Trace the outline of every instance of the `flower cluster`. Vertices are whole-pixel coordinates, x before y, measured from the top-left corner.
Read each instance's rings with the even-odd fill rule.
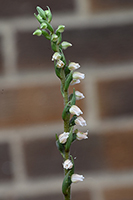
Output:
[[[72,44],[66,41],[62,41],[62,33],[64,32],[65,26],[60,24],[55,31],[50,23],[52,19],[52,15],[49,6],[48,9],[44,11],[43,9],[37,6],[38,15],[35,14],[36,19],[40,22],[40,27],[32,34],[39,36],[43,35],[46,39],[50,40],[51,47],[54,52],[52,56],[52,61],[54,62],[55,72],[57,76],[61,82],[61,93],[64,100],[64,108],[62,114],[62,118],[64,122],[64,132],[58,135],[56,133],[56,143],[57,147],[61,154],[64,160],[63,164],[64,172],[65,170],[65,175],[62,186],[62,191],[64,195],[66,200],[70,200],[70,188],[71,184],[79,181],[83,181],[84,178],[83,175],[79,175],[74,173],[74,162],[73,158],[70,154],[70,147],[72,143],[76,140],[82,140],[88,138],[88,132],[82,132],[77,129],[75,129],[75,125],[80,126],[86,126],[87,124],[85,120],[82,116],[83,112],[76,104],[76,101],[86,98],[80,91],[76,91],[73,87],[73,93],[69,95],[69,86],[77,84],[85,78],[85,74],[75,71],[80,68],[80,64],[74,62],[70,62],[70,60],[68,64],[64,55],[63,51],[72,46]]]

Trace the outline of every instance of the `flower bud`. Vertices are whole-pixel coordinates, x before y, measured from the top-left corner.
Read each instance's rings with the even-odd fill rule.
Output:
[[[80,66],[78,63],[72,62],[71,62],[68,67],[69,69],[69,70],[73,71],[71,70],[75,70],[81,67]]]
[[[60,60],[61,58],[61,57],[60,53],[56,52],[55,52],[52,57],[52,61],[56,60]]]
[[[59,142],[63,144],[66,143],[67,139],[69,136],[69,132],[65,132],[59,135]]]
[[[57,63],[56,67],[57,66],[59,68],[63,68],[64,64],[64,62],[62,60],[58,60]]]
[[[84,133],[79,131],[78,131],[76,135],[77,137],[76,136],[77,140],[87,139],[88,138],[87,134],[88,136],[88,131]]]
[[[43,30],[42,31],[42,35],[46,37],[46,39],[50,40],[51,38],[47,31]]]
[[[70,84],[70,85],[74,85],[80,83],[80,80],[78,79],[73,79]]]
[[[47,28],[47,24],[43,22],[42,24],[41,22],[40,28],[42,29],[46,29]]]
[[[77,91],[75,91],[76,99],[77,100],[79,100],[85,98],[85,97],[81,92]]]
[[[74,105],[73,104],[69,110],[70,113],[74,115],[79,116],[80,114],[84,114],[83,113],[78,106]]]
[[[56,31],[57,32],[61,33],[64,32],[65,26],[63,25],[59,25]]]
[[[67,169],[71,169],[73,166],[73,162],[72,164],[71,160],[68,159],[64,161],[66,162],[63,163],[63,168],[69,170]]]
[[[78,72],[74,72],[73,75],[73,79],[79,79],[80,80],[85,78],[85,74]]]
[[[48,10],[45,10],[45,13],[48,19],[49,24],[50,23],[52,19],[52,14],[49,7],[47,5]]]
[[[41,8],[38,6],[36,8],[40,16],[44,19],[46,19],[45,11]]]
[[[71,181],[74,183],[81,181],[85,180],[84,179],[83,175],[73,174],[71,177]]]
[[[56,42],[58,40],[58,36],[56,34],[52,34],[51,40],[54,42]]]
[[[72,44],[68,42],[65,41],[61,43],[62,50],[63,48],[64,50],[68,48],[70,46],[72,46]]]
[[[85,119],[84,121],[83,117],[80,116],[75,119],[75,123],[76,125],[85,126],[87,125]]]
[[[42,35],[42,31],[39,29],[38,29],[34,31],[33,34],[34,35],[41,36]]]

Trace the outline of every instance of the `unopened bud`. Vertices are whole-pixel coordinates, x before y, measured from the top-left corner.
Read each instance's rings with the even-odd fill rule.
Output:
[[[62,50],[63,48],[64,50],[71,46],[72,46],[72,44],[68,42],[65,41],[61,43]]]
[[[42,31],[39,29],[38,29],[34,31],[33,34],[34,35],[41,36],[42,35]]]
[[[54,42],[56,42],[58,40],[58,36],[56,34],[52,34],[51,40]]]
[[[42,29],[46,29],[47,28],[47,24],[43,22],[40,27]]]
[[[59,25],[56,31],[60,33],[64,32],[65,26],[63,25]]]

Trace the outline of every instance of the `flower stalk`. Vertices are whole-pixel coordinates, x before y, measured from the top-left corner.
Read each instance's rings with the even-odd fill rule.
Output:
[[[80,81],[85,78],[85,74],[75,71],[81,66],[75,62],[71,62],[67,63],[63,51],[72,46],[72,44],[66,41],[62,41],[62,33],[64,32],[65,26],[60,24],[54,32],[54,30],[51,24],[52,14],[49,7],[46,7],[49,9],[45,10],[37,6],[38,15],[34,14],[40,25],[34,32],[32,35],[43,36],[50,41],[53,52],[52,60],[54,63],[55,72],[61,83],[61,93],[63,98],[64,104],[64,108],[62,113],[62,117],[64,124],[64,130],[62,134],[56,135],[56,143],[57,147],[61,154],[63,158],[64,178],[62,185],[62,191],[65,200],[71,200],[71,184],[76,182],[83,181],[84,178],[83,175],[79,175],[74,173],[74,161],[72,155],[70,155],[70,148],[72,144],[75,140],[79,141],[80,140],[87,139],[88,132],[84,133],[78,130],[79,129],[74,130],[75,125],[83,126],[87,125],[85,120],[81,116],[83,113],[78,106],[75,105],[77,100],[85,98],[82,93],[73,89],[73,93],[69,95],[69,86],[80,83]]]

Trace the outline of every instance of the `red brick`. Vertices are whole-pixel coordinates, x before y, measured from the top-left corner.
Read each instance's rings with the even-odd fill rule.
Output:
[[[126,187],[128,188],[124,187],[126,188],[114,189],[109,189],[105,190],[104,194],[105,200],[132,200],[133,198],[133,187]]]
[[[24,142],[24,146],[25,162],[27,175],[31,178],[33,178],[45,176],[50,176],[61,173],[62,175],[63,173],[62,162],[63,162],[62,158],[56,146],[55,139],[44,139],[40,138],[35,140],[27,141]],[[57,133],[56,132],[52,134],[54,135],[53,136]]]
[[[105,159],[107,166],[108,170],[114,170],[118,171],[123,170],[132,170],[133,168],[133,161],[132,157],[133,153],[133,131],[132,129],[130,130],[126,130],[120,131],[110,130],[110,131],[106,133],[104,140],[104,151]]]
[[[84,62],[88,62],[88,68],[90,63],[98,64],[115,63],[120,62],[124,62],[133,59],[132,57],[133,45],[133,40],[132,36],[133,32],[133,28],[132,24],[128,25],[124,25],[116,26],[88,28],[77,29],[71,30],[64,32],[63,38],[73,44],[73,46],[66,51],[67,58],[71,60],[77,60],[77,61],[82,63]]]
[[[61,116],[63,107],[63,101],[60,92],[60,86],[57,84],[53,85],[40,85],[33,87],[23,87],[11,89],[7,89],[3,91],[4,92],[0,94],[0,127],[16,126],[21,125],[34,124],[56,121],[61,120]]]
[[[74,1],[72,0],[68,0],[63,2],[63,4],[61,0],[56,0],[56,4],[53,0],[37,0],[39,1],[33,0],[22,0],[24,1],[18,0],[14,0],[13,3],[9,0],[3,1],[5,0],[1,0],[0,15],[1,18],[7,18],[17,16],[33,16],[35,12],[36,14],[36,6],[38,6],[38,5],[44,9],[44,10],[48,8],[45,7],[48,6],[51,8],[52,12],[66,12],[74,10]]]
[[[107,1],[103,0],[93,0],[89,1],[89,6],[91,2],[91,9],[94,11],[103,11],[114,10],[125,9],[133,7],[133,1],[131,0],[120,0],[122,1],[118,0],[113,1],[111,0],[105,0]]]
[[[41,69],[45,69],[49,70],[54,69],[54,65],[51,59],[52,57],[53,51],[51,50],[50,43],[46,38],[42,36],[43,37],[34,36],[31,34],[35,31],[34,30],[31,32],[18,32],[16,39],[17,39],[18,57],[17,61],[18,63],[18,69],[22,71],[34,70],[34,69],[38,70]]]
[[[97,82],[98,101],[99,109],[99,115],[102,119],[109,118],[119,117],[126,116],[132,116],[133,114],[133,97],[132,93],[133,83],[133,79],[131,78],[126,78],[122,79],[106,80],[101,80]]]
[[[9,196],[9,197],[5,199],[6,198],[0,199],[1,200],[46,200],[44,199],[49,200],[57,200],[62,199],[64,198],[62,193],[60,189],[60,193],[58,195],[57,193],[55,194],[51,193],[53,194],[47,194],[41,195],[37,196],[39,195],[30,196],[28,197],[23,195],[23,197],[21,197]],[[80,190],[76,192],[72,192],[72,200],[80,200],[82,199],[86,200],[90,200],[89,193],[89,192],[84,190]]]
[[[0,98],[0,127],[18,126],[21,125],[36,124],[57,121],[62,121],[63,101],[63,99],[60,90],[60,85],[58,84],[54,84],[52,85],[40,85],[23,87],[8,89],[4,90],[4,88],[1,89]],[[81,100],[76,103],[76,104],[81,107],[84,111],[84,104],[83,100]],[[75,87],[80,91],[83,91],[81,86],[79,85]]]
[[[13,177],[12,167],[12,163],[11,158],[9,145],[6,143],[1,143],[0,146],[0,182],[3,181],[11,181]]]
[[[116,26],[88,28],[79,29],[67,30],[63,33],[63,39],[72,43],[74,45],[70,48],[69,48],[64,52],[66,57],[67,61],[72,61],[79,62],[80,64],[88,62],[88,67],[92,65],[89,64],[103,64],[106,66],[108,66],[104,64],[128,62],[133,60],[132,51],[133,53],[133,28],[132,24],[128,25],[124,25]],[[18,66],[19,70],[30,70],[37,69],[35,70],[44,69],[53,69],[53,63],[51,62],[51,58],[53,53],[50,46],[50,42],[43,37],[44,36],[39,37],[31,35],[34,30],[31,32],[18,32],[16,39],[17,39],[18,59]]]
[[[0,74],[4,73],[3,72],[3,63],[2,50],[2,37],[0,37]]]

